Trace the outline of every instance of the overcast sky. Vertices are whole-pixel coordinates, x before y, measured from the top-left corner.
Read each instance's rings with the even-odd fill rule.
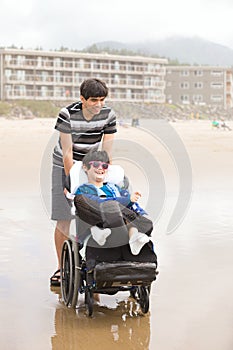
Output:
[[[111,40],[127,43],[132,42],[160,39],[176,35],[188,37],[193,36],[198,36],[233,48],[233,32],[232,28],[233,12],[233,0],[139,0],[63,0],[0,0],[0,46],[9,46],[13,44],[19,47],[29,48],[58,49],[62,46],[72,49],[82,49],[96,42]]]

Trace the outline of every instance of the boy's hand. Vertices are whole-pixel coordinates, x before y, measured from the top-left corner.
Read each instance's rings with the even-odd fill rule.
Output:
[[[133,193],[132,193],[130,197],[130,201],[133,202],[137,202],[140,197],[141,197],[141,193],[137,191]]]

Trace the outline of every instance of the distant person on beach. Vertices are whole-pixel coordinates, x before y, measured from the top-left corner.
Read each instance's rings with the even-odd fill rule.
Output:
[[[127,189],[121,188],[117,185],[109,182],[105,182],[105,178],[108,172],[109,162],[109,157],[106,151],[94,151],[87,154],[83,159],[83,168],[87,175],[88,182],[79,186],[75,192],[75,197],[74,201],[78,216],[85,224],[86,229],[90,228],[94,240],[101,246],[105,244],[107,238],[111,233],[111,228],[117,227],[121,228],[127,226],[129,237],[129,246],[133,255],[137,255],[145,244],[149,242],[149,237],[153,229],[153,222],[144,215],[148,214],[141,208],[137,202],[142,195],[137,191],[130,194]],[[112,209],[109,211],[110,205]]]
[[[212,123],[212,128],[216,128],[218,129],[222,128],[223,130],[227,130],[231,131],[231,129],[226,123],[224,119],[219,120],[221,121],[213,120]]]
[[[131,124],[132,127],[138,127],[139,125],[139,119],[137,118],[133,118]]]
[[[212,121],[212,128],[218,128],[219,130],[220,125],[219,121],[217,121],[216,119]]]
[[[54,236],[58,262],[58,268],[50,279],[51,286],[60,286],[60,262],[63,243],[69,235],[70,223],[74,217],[71,213],[71,205],[69,199],[67,199],[64,193],[64,182],[66,177],[69,173],[72,166],[75,161],[79,161],[91,150],[97,150],[102,142],[102,149],[108,153],[111,161],[112,146],[116,130],[116,117],[113,110],[105,106],[105,99],[108,94],[108,89],[105,83],[98,79],[87,79],[80,85],[80,101],[75,102],[68,106],[61,109],[56,122],[55,129],[59,131],[59,140],[53,152],[52,189],[52,212],[51,219],[57,221]]]
[[[222,119],[220,123],[222,129],[223,128],[225,130],[231,131],[231,129],[226,123],[224,119]]]

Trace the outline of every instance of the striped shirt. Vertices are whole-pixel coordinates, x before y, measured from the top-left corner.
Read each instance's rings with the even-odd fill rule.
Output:
[[[73,159],[78,161],[82,159],[86,153],[87,153],[91,150],[97,150],[104,134],[111,134],[117,132],[116,125],[116,117],[114,112],[111,108],[104,106],[101,110],[99,114],[94,116],[89,122],[84,118],[82,110],[82,102],[76,102],[66,107],[61,109],[56,122],[55,129],[62,133],[71,134],[72,138],[73,148]],[[60,138],[59,138],[58,142],[54,149],[53,156],[53,164],[63,168],[63,158],[61,145]]]

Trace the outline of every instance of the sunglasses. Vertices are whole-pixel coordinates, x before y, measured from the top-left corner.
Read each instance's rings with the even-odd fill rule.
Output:
[[[107,169],[108,169],[109,164],[101,161],[90,161],[89,164],[93,166],[95,168],[99,168],[101,165],[102,169],[106,170]]]

